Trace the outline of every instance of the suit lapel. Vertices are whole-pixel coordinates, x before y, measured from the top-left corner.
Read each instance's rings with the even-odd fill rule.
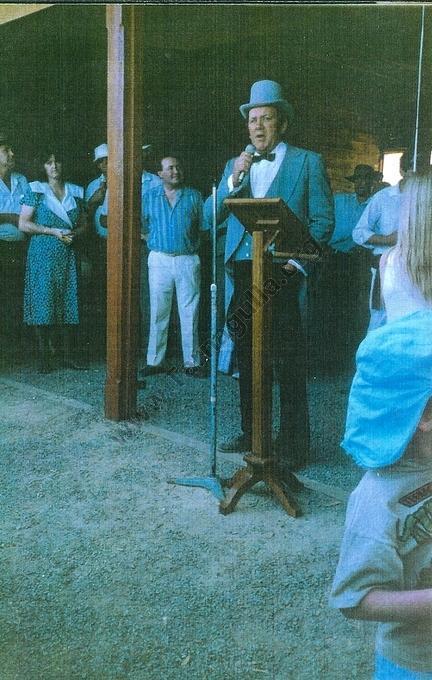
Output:
[[[302,171],[306,156],[303,150],[291,146],[287,144],[287,149],[284,158],[277,174],[265,195],[269,198],[278,197],[282,195],[286,203],[290,200]]]

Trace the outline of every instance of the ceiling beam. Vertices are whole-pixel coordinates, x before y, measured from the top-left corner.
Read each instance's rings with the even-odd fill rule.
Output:
[[[30,4],[0,3],[0,24],[4,24],[24,17],[28,15],[48,8],[53,6],[53,4]]]

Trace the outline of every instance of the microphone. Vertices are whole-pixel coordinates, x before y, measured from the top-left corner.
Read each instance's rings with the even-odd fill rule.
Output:
[[[244,151],[249,154],[253,155],[255,153],[256,149],[254,145],[250,144],[248,144],[245,149]],[[243,181],[246,173],[243,171],[241,171],[238,179],[240,185]]]

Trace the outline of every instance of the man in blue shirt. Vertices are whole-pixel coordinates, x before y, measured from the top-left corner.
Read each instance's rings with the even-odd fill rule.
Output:
[[[352,237],[353,230],[361,216],[372,194],[376,174],[372,166],[364,164],[360,164],[355,167],[353,174],[345,179],[353,183],[354,191],[349,193],[339,192],[334,194],[335,222],[335,227],[331,238],[329,242],[330,247],[336,252],[345,253],[351,252],[355,249],[356,245]]]
[[[400,173],[402,178],[397,185],[385,188],[374,194],[353,230],[353,240],[359,245],[370,251],[371,255],[371,276],[369,298],[370,319],[368,331],[372,330],[384,324],[386,320],[386,315],[382,303],[380,289],[379,262],[381,255],[396,244],[399,225],[399,219],[402,191],[406,174],[411,170],[413,162],[412,151],[406,150],[400,159]],[[427,160],[421,157],[422,164]],[[421,159],[417,156],[417,163]]]
[[[158,174],[163,184],[146,192],[143,198],[142,220],[144,233],[147,233],[150,301],[150,328],[145,375],[162,371],[165,356],[173,293],[175,288],[180,319],[183,362],[186,374],[201,377],[198,332],[198,322],[200,291],[200,261],[198,253],[200,242],[200,232],[203,228],[203,204],[201,194],[195,189],[184,186],[184,173],[180,161],[171,155],[161,159],[161,169]]]
[[[26,247],[26,237],[18,228],[18,220],[21,207],[20,199],[28,189],[27,179],[21,174],[14,171],[15,165],[15,154],[10,140],[4,132],[0,132],[0,274],[0,303],[1,315],[0,322],[3,330],[13,337],[21,328],[23,288]]]
[[[142,240],[141,246],[140,269],[140,311],[141,315],[140,332],[140,353],[145,355],[147,351],[149,332],[149,317],[150,303],[148,273],[148,251],[146,241]],[[155,187],[162,186],[162,181],[160,177],[148,170],[152,151],[152,144],[142,144],[142,165],[141,188],[141,209],[142,209],[144,198],[146,193]]]

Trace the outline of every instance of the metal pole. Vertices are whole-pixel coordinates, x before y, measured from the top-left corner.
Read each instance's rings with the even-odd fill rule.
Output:
[[[219,500],[224,500],[224,492],[220,481],[216,474],[217,460],[217,432],[216,428],[217,424],[217,369],[217,286],[216,282],[217,268],[216,264],[217,226],[217,203],[216,184],[213,182],[212,195],[212,225],[211,229],[212,243],[212,280],[210,288],[211,294],[211,317],[210,340],[211,344],[210,353],[211,374],[210,387],[210,445],[209,449],[210,465],[210,475],[206,477],[177,478],[166,480],[170,483],[179,485],[203,488],[209,491]]]
[[[211,474],[215,476],[216,472],[217,424],[217,265],[216,261],[217,253],[217,195],[216,184],[213,182],[212,193],[212,206],[213,210],[212,219],[212,280],[210,288],[211,298],[211,354],[210,358],[211,372],[210,401],[210,445],[211,467]]]
[[[422,67],[423,63],[424,27],[425,27],[425,7],[423,4],[422,8],[420,42],[419,50],[418,73],[417,91],[416,112],[416,118],[414,142],[413,161],[413,171],[416,172],[417,168],[418,139],[419,133],[420,100],[421,96]]]

